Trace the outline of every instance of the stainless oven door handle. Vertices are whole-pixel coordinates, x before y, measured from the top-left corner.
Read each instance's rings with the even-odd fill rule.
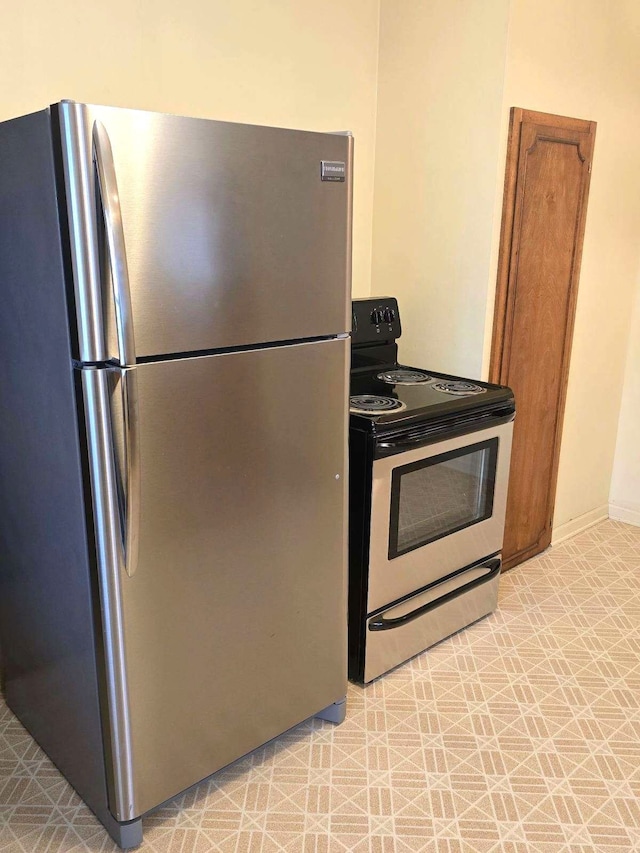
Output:
[[[382,615],[371,620],[368,625],[369,631],[383,631],[403,626],[445,603],[452,600],[461,595],[492,580],[501,572],[501,559],[493,558],[480,566],[491,569],[487,574],[435,599],[407,614],[396,618],[386,618]]]

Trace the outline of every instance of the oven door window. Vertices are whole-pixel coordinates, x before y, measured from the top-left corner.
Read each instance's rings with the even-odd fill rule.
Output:
[[[489,518],[492,513],[498,449],[498,438],[493,438],[484,442],[471,445],[394,469],[392,473],[389,555],[391,559]]]

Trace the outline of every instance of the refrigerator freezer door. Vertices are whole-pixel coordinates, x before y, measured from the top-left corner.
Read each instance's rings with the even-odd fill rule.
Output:
[[[144,364],[134,368],[137,375],[140,476],[139,553],[136,572],[131,577],[116,557],[117,546],[101,554],[101,590],[112,618],[112,632],[106,634],[107,656],[114,666],[111,712],[121,732],[112,738],[122,771],[130,777],[115,808],[119,821],[132,819],[346,695],[346,545],[345,502],[348,340],[335,340]],[[113,505],[115,488],[109,496],[93,495],[98,535],[102,524],[113,531],[125,518]],[[118,369],[91,372],[111,375],[115,467],[122,442]]]
[[[352,138],[342,135],[271,128],[64,102],[52,108],[59,125],[65,174],[78,318],[79,360],[90,363],[118,356],[107,257],[116,243],[125,253],[138,358],[340,334],[349,330]],[[106,169],[114,175],[115,197],[106,197],[123,229],[116,242],[106,246],[102,217],[96,215],[96,173]],[[323,164],[345,164],[345,180],[323,177]],[[107,341],[102,340],[103,325],[107,325]],[[104,302],[104,321],[97,320]]]

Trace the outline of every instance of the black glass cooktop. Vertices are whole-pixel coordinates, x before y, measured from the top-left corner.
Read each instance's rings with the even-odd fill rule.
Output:
[[[401,335],[400,315],[397,300],[392,297],[376,297],[352,301],[352,354],[350,404],[352,424],[394,429],[415,422],[476,413],[481,409],[492,409],[503,405],[513,407],[513,394],[509,388],[462,377],[434,372],[424,368],[405,365],[398,362],[397,340]]]
[[[438,373],[395,363],[391,365],[379,365],[369,370],[351,372],[350,397],[358,398],[358,406],[350,405],[352,417],[365,418],[378,422],[389,423],[417,418],[424,419],[436,418],[458,412],[506,403],[512,400],[512,392],[505,387]],[[388,381],[387,373],[403,370],[429,375],[429,379],[417,381],[413,384],[406,384],[404,380],[397,382]],[[363,398],[370,398],[376,401],[375,408],[369,415],[363,412]],[[392,404],[384,405],[377,402],[384,397],[401,405]]]

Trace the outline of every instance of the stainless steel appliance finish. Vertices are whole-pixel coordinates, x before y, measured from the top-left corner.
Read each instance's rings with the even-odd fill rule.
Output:
[[[111,753],[109,760],[110,769],[112,812],[115,820],[122,820],[120,812],[134,802],[133,787],[133,763],[126,663],[122,592],[123,577],[126,570],[125,540],[123,536],[118,485],[114,463],[114,446],[111,424],[109,394],[109,371],[96,369],[85,369],[79,372],[84,401],[90,481],[92,491],[96,562],[99,574],[100,602],[104,648],[104,669],[106,683],[103,688],[108,706],[108,720],[104,725],[108,731]]]
[[[117,357],[113,311],[106,309],[107,340],[100,319],[104,281],[97,247],[101,223],[96,221],[95,174],[107,169],[117,176],[117,197],[101,188],[104,210],[119,209],[126,257],[138,357],[205,350],[346,333],[349,329],[352,138],[346,135],[287,130],[65,102],[59,106],[78,317],[79,360],[90,362]],[[348,180],[343,183],[321,181],[321,159],[345,162]]]
[[[0,567],[0,642],[6,654],[6,700],[122,847],[142,842],[142,814],[312,714],[338,723],[344,718],[347,670],[346,625],[346,478],[352,159],[353,139],[347,134],[291,131],[64,102],[0,125],[0,274],[5,310],[0,313],[0,395],[14,416],[0,424],[0,538],[6,558]]]
[[[502,549],[513,423],[498,426],[435,443],[421,448],[374,460],[373,467],[369,560],[368,612],[372,612],[421,588],[475,561],[479,555],[495,554]],[[489,517],[401,554],[391,556],[389,552],[389,533],[392,522],[391,518],[393,473],[404,466],[426,461],[436,456],[459,450],[472,449],[481,443],[496,438],[498,447],[492,510]],[[433,513],[433,508],[427,508],[426,513]]]
[[[138,365],[142,494],[138,568],[133,578],[125,575],[115,553],[100,569],[104,579],[120,576],[119,590],[113,589],[113,605],[121,608],[126,693],[116,692],[113,705],[125,707],[127,725],[116,741],[130,740],[133,761],[122,769],[131,773],[130,794],[119,805],[118,820],[130,820],[345,695],[346,675],[346,621],[337,617],[346,613],[344,498],[346,478],[345,446],[348,339],[310,343]],[[97,517],[97,526],[117,527],[118,506],[96,493],[95,504],[104,506],[104,517]],[[283,418],[292,396],[306,404],[295,418]],[[120,368],[112,370],[116,384],[122,380]],[[343,392],[327,395],[327,383]],[[263,425],[263,435],[256,435],[256,420]]]
[[[388,409],[350,408],[349,587],[349,678],[365,684],[492,611],[496,607],[514,415],[513,393],[508,388],[420,370],[398,363],[396,339],[400,336],[400,314],[394,298],[354,300],[350,399],[389,399]]]
[[[500,561],[494,561],[497,565],[493,571],[489,565],[464,570],[452,578],[436,583],[426,591],[411,597],[369,619],[367,625],[367,649],[363,681],[367,683],[407,660],[495,610],[497,604]],[[388,629],[380,628],[386,621],[396,620]]]

